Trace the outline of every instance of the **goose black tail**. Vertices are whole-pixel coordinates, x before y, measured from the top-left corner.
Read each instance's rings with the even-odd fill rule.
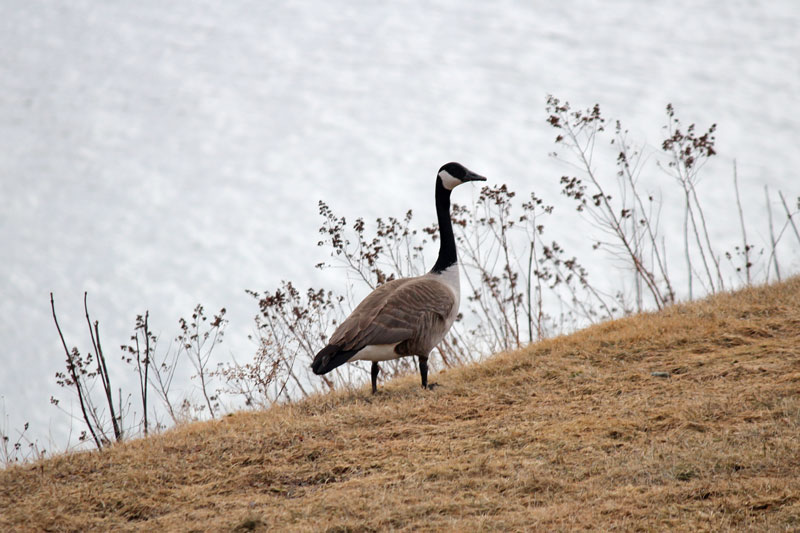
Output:
[[[347,362],[352,356],[356,354],[358,350],[350,350],[340,351],[340,347],[335,345],[328,345],[319,352],[315,357],[312,363],[311,367],[314,373],[318,375],[325,374]]]

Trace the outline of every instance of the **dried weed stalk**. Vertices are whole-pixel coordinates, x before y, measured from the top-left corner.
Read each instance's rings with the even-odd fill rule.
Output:
[[[308,365],[304,362],[309,360],[324,343],[328,331],[337,324],[342,314],[341,305],[342,297],[337,297],[330,291],[309,289],[303,294],[290,282],[284,282],[273,292],[260,293],[253,291],[246,292],[258,301],[259,311],[255,318],[256,334],[249,337],[259,345],[253,362],[242,364],[236,362],[220,367],[217,373],[225,379],[229,392],[242,397],[249,406],[268,406],[280,400],[309,396],[315,389],[314,381],[308,379]],[[336,377],[326,377],[324,383],[329,388],[333,388]],[[297,364],[300,359],[304,364]]]
[[[219,394],[213,390],[211,384],[214,374],[210,364],[211,357],[216,346],[222,342],[226,326],[228,322],[224,317],[227,309],[223,308],[209,320],[201,304],[197,304],[189,321],[183,318],[179,319],[180,332],[176,339],[179,355],[184,354],[189,360],[195,371],[193,378],[197,378],[200,383],[199,388],[204,401],[190,405],[188,399],[184,400],[183,409],[193,408],[199,414],[206,410],[211,418],[215,418],[220,408]]]
[[[81,354],[77,347],[73,347],[71,352],[68,348],[57,319],[53,295],[51,292],[50,297],[52,315],[66,355],[66,372],[56,372],[57,384],[63,387],[74,388],[79,401],[82,417],[87,427],[80,435],[79,439],[85,442],[90,436],[98,449],[110,444],[113,435],[114,440],[121,441],[123,437],[122,419],[123,415],[121,398],[115,406],[112,387],[108,373],[105,356],[102,350],[98,321],[92,322],[89,314],[87,300],[88,295],[84,292],[84,310],[89,329],[93,352]],[[97,403],[91,393],[94,382],[99,378],[101,382],[105,404],[105,409],[102,402]],[[59,400],[51,396],[51,404],[58,406]]]
[[[630,266],[633,272],[636,295],[636,310],[647,307],[646,295],[659,310],[675,301],[675,290],[668,274],[666,253],[659,247],[659,222],[660,206],[653,195],[643,193],[638,184],[644,162],[641,150],[633,146],[620,122],[616,120],[611,135],[606,130],[607,121],[597,104],[587,110],[573,110],[568,103],[551,96],[547,100],[548,123],[560,131],[555,139],[556,144],[565,147],[571,156],[569,160],[585,177],[561,176],[562,193],[577,202],[577,208],[603,236],[594,243],[594,249],[603,249]],[[596,144],[608,135],[608,143],[617,149],[616,164],[617,168],[614,178],[609,181],[599,174],[594,161]],[[615,189],[620,193],[612,195],[610,191]],[[559,153],[553,152],[553,157],[559,157]]]

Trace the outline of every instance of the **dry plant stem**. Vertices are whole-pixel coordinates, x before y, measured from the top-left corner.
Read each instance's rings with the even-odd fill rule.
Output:
[[[100,345],[99,322],[95,320],[93,332],[93,326],[89,315],[87,302],[88,292],[84,292],[84,309],[93,348],[95,352],[98,368],[98,373],[101,377],[101,379],[112,422],[112,426],[116,440],[120,442],[122,438],[121,418],[118,418],[115,412],[109,376],[107,371],[106,362]]]
[[[99,329],[99,320],[94,320],[94,336],[97,342],[97,357],[101,360],[103,372],[110,388],[110,381],[107,369],[107,364],[101,344]],[[119,437],[115,432],[115,437],[118,442],[122,442],[124,435],[122,405],[120,401],[118,405],[118,410],[116,419],[117,421],[117,426],[119,430]],[[109,401],[109,407],[111,407],[111,403]],[[112,411],[110,416],[114,416]],[[99,424],[98,427],[102,427]]]
[[[91,395],[91,387],[86,382],[85,377],[82,389],[85,393],[87,409],[94,423],[94,426],[102,442],[106,445],[113,439],[107,433],[104,420],[102,419],[97,407]],[[124,412],[121,399],[121,388],[120,391],[120,399],[118,403],[117,419],[119,424],[120,432],[120,436],[118,440],[115,434],[113,437],[115,441],[122,442],[124,435],[124,429],[122,426],[122,420],[124,417]],[[97,377],[91,375],[88,377]],[[112,433],[113,431],[113,423],[112,425]]]
[[[149,369],[151,365],[150,334],[148,325],[149,315],[149,311],[146,311],[144,321],[144,329],[143,333],[145,337],[145,367],[144,380],[142,390],[143,416],[144,426],[144,434],[148,435],[148,412],[147,405],[148,385]]]
[[[720,268],[718,259],[714,253],[709,236],[706,222],[703,210],[700,204],[696,193],[696,189],[692,183],[690,183],[692,197],[701,221],[701,226],[708,251],[715,268],[717,276],[717,289],[723,291],[725,290],[723,282],[722,274]],[[712,293],[714,293],[713,286],[712,284]]]
[[[742,233],[744,260],[745,260],[746,276],[746,282],[749,287],[751,284],[751,273],[750,250],[747,239],[746,229],[739,191],[737,165],[734,159],[733,166],[733,179],[740,225]]]
[[[289,362],[287,355],[283,354],[281,357],[288,376],[294,380],[303,397],[307,397],[308,393],[302,385],[302,383],[293,371],[294,358]],[[268,319],[267,324],[271,331],[274,338],[281,338],[282,333],[276,330],[275,325],[271,319]],[[285,389],[286,381],[281,388],[281,390]]]
[[[528,253],[526,288],[527,317],[529,338],[529,343],[543,339],[545,335],[542,283],[542,276],[538,270],[534,271],[533,267],[540,264],[536,246],[537,242],[537,234],[544,229],[544,225],[537,225],[537,216],[536,205],[542,205],[542,201],[532,194],[529,202],[523,203],[522,207],[529,213],[523,217],[527,223],[525,229],[529,247]],[[533,303],[531,297],[535,287],[536,293],[536,311],[534,315]],[[552,213],[552,206],[543,206],[543,215]],[[533,334],[533,323],[536,323],[536,338]]]
[[[580,147],[580,143],[574,130],[567,120],[565,128],[573,144],[575,153],[580,159],[584,169],[599,194],[598,198],[605,209],[598,222],[605,224],[617,237],[625,250],[628,257],[632,260],[634,267],[642,276],[645,281],[658,309],[663,308],[666,302],[657,285],[633,249],[629,240],[622,227],[620,222],[608,200],[608,196],[596,176],[592,167],[591,154],[587,157],[585,150]]]
[[[778,191],[778,193],[787,216],[788,222],[786,223],[790,224],[799,243],[800,243],[800,232],[798,232],[798,229],[794,222],[793,217],[797,212],[792,213],[788,207],[782,191]]]
[[[199,342],[199,338],[198,336],[197,345],[197,355],[199,371],[199,375],[201,382],[201,389],[212,418],[216,418],[212,404],[208,394],[205,376],[205,362],[201,354],[202,347]],[[212,343],[212,348],[216,340],[216,334],[213,342]]]
[[[321,380],[308,380],[309,371],[301,361],[310,361],[326,338],[326,332],[343,317],[341,306],[342,297],[335,297],[331,291],[308,289],[304,294],[297,290],[291,282],[284,281],[277,290],[260,294],[252,290],[245,291],[258,300],[259,312],[255,318],[260,344],[258,355],[255,361],[244,366],[238,371],[234,368],[222,374],[230,384],[231,378],[247,380],[253,375],[266,386],[259,387],[258,392],[263,394],[262,403],[273,404],[282,394],[287,399],[306,397],[316,391],[318,383],[328,390],[339,382],[346,383],[351,367],[341,369]],[[342,232],[343,224],[325,207],[324,213],[327,224],[334,227],[334,231],[328,233],[332,246],[339,251],[336,256],[353,252],[341,248],[347,240]],[[265,383],[265,378],[272,369],[276,369],[272,378],[266,378],[272,385]],[[347,262],[346,258],[340,257],[341,262]],[[353,265],[359,260],[352,258]],[[322,231],[328,232],[323,225]]]
[[[173,422],[177,424],[179,420],[169,396],[171,386],[177,366],[177,362],[180,351],[176,351],[176,355],[172,359],[171,364],[166,364],[169,357],[169,348],[160,366],[158,365],[152,365],[153,372],[150,376],[150,381],[155,384],[157,393],[167,408],[169,414]]]
[[[695,185],[699,170],[707,159],[715,154],[713,134],[717,124],[712,124],[707,133],[696,137],[693,131],[695,127],[693,123],[682,132],[679,120],[674,118],[674,107],[668,103],[667,108],[667,127],[668,137],[662,144],[662,149],[673,156],[668,166],[674,168],[673,178],[679,182],[683,190],[685,198],[685,213],[684,230],[685,252],[690,263],[688,226],[691,221],[692,230],[709,284],[709,290],[713,293],[724,288],[719,282],[722,278],[717,258],[714,254],[706,228],[705,219],[695,191]],[[706,251],[710,254],[716,268],[718,282],[716,284],[706,257]],[[695,218],[695,207],[701,220],[700,228]],[[700,235],[701,228],[705,235],[706,245],[703,245]],[[691,299],[691,281],[692,269],[689,265],[687,269],[689,274]]]
[[[667,271],[666,262],[659,250],[657,239],[657,228],[654,229],[651,221],[654,218],[650,215],[645,215],[647,212],[638,190],[634,176],[634,171],[631,170],[629,165],[625,164],[623,168],[624,173],[634,197],[636,204],[639,206],[647,233],[654,259],[667,289],[667,294],[662,298],[665,304],[675,303],[675,294]],[[627,146],[625,139],[618,136],[618,143],[624,147]],[[641,156],[637,160],[634,167],[639,169],[639,163]],[[635,228],[636,222],[636,216],[633,217]],[[656,216],[655,220],[658,221],[660,217]],[[656,283],[654,277],[652,282]]]
[[[212,404],[207,392],[207,389],[205,377],[205,373],[204,369],[199,370],[199,375],[201,382],[201,390],[210,414],[212,419],[216,418]]]
[[[642,286],[643,280],[641,274],[634,268],[633,272],[634,276],[634,284],[636,308],[639,313],[643,308],[643,293]],[[632,240],[635,254],[639,257],[643,257],[640,240],[637,234],[636,213],[636,209],[635,206],[632,210],[631,216],[632,224],[631,222]],[[622,205],[625,205],[624,200]]]
[[[445,338],[442,346],[447,355],[443,355],[443,363],[448,367],[452,367],[468,363],[477,359],[476,353],[465,353],[465,350],[474,351],[477,349],[471,339],[467,336],[458,320],[451,328],[448,334]]]
[[[578,278],[582,286],[592,294],[601,307],[602,307],[606,314],[606,319],[613,319],[614,315],[612,311],[606,302],[604,297],[600,293],[593,285],[591,285],[586,277],[579,273]]]
[[[526,301],[528,313],[528,323],[529,343],[532,343],[534,339],[533,332],[533,319],[532,321],[533,311],[531,297],[532,288],[533,262],[535,251],[535,246],[533,241],[530,242],[527,270],[526,297]],[[540,320],[537,320],[537,338],[540,336],[541,332]],[[538,317],[541,317],[541,313],[539,313]]]
[[[143,432],[146,437],[149,431],[148,408],[147,403],[148,381],[150,362],[150,335],[148,325],[149,311],[146,311],[143,321],[137,324],[137,329],[143,329],[145,345],[144,358],[141,357],[138,330],[134,336],[135,344],[135,354],[140,386],[140,393],[142,401],[143,413]],[[144,369],[141,367],[144,363]]]
[[[25,435],[30,427],[29,422],[24,422],[22,430],[16,429],[17,437],[13,441],[7,426],[8,419],[6,413],[5,402],[0,397],[0,470],[10,467],[14,464],[22,464],[27,463],[32,460],[39,460],[45,457],[47,450],[40,449],[36,441],[32,441]]]
[[[771,246],[771,250],[770,259],[773,264],[776,276],[778,281],[781,281],[781,276],[776,252],[777,240],[776,240],[774,231],[771,206],[768,193],[768,187],[765,185],[764,189],[765,193],[765,198],[768,216],[769,229]]]
[[[583,317],[591,323],[596,323],[596,319],[591,311],[579,297],[574,286],[570,283],[565,281],[564,284],[570,293],[571,301],[580,311]],[[568,277],[562,273],[558,265],[555,266],[557,276],[564,280]],[[564,300],[560,293],[556,293],[557,298],[568,308],[570,308],[568,302]]]
[[[545,321],[542,280],[541,276],[536,275],[536,321],[537,335],[536,340],[541,340],[545,338],[546,334],[544,321]],[[539,259],[533,242],[531,242],[531,259],[537,264],[539,264]],[[530,342],[535,340],[531,337]],[[529,317],[529,322],[533,321]],[[530,285],[529,287],[529,295],[530,293]]]
[[[694,209],[692,205],[692,197],[693,187],[690,181],[683,182],[687,210],[689,219],[691,223],[692,230],[709,284],[709,288],[712,294],[716,294],[715,284],[713,276],[706,257],[706,253],[700,237],[698,225],[695,219]],[[709,253],[713,258],[713,253],[709,249]]]
[[[490,328],[495,342],[504,349],[507,348],[507,338],[500,332],[504,329],[501,324],[496,322],[495,315],[488,307],[484,298],[478,298],[477,301],[482,313],[482,317]],[[470,267],[478,271],[480,278],[484,279],[490,275],[485,269],[481,260],[478,246],[474,249],[471,242],[467,239],[463,239],[463,243],[467,245],[466,250],[466,255],[471,261]],[[464,267],[463,271],[473,294],[479,294],[479,287],[485,286],[480,282],[476,282],[470,274],[468,269]],[[507,321],[507,315],[503,314],[503,318]]]
[[[74,361],[68,349],[60,327],[57,318],[54,306],[54,301],[53,294],[51,291],[50,295],[52,315],[67,358],[67,367],[77,391],[82,414],[95,443],[98,449],[102,449],[102,444],[96,433],[88,415],[86,403],[84,397],[84,391],[82,390],[81,383],[76,372]]]
[[[508,226],[502,205],[499,210],[499,215],[498,220],[499,230],[493,225],[490,226],[494,234],[495,238],[500,244],[505,263],[503,268],[509,280],[511,295],[512,308],[514,316],[514,320],[509,324],[514,336],[515,345],[518,349],[521,346],[519,328],[519,315],[517,302],[516,285],[514,281],[515,274],[512,270],[512,262],[509,256],[509,243],[507,233]],[[503,302],[497,302],[503,307]]]
[[[565,273],[560,269],[563,263],[570,273],[574,273],[581,285],[597,302],[602,308],[608,319],[613,318],[613,312],[608,306],[603,296],[590,284],[588,280],[583,274],[582,267],[572,268],[566,265],[566,262],[561,260],[556,257],[556,253],[562,251],[555,242],[551,248],[545,247],[545,259],[550,260],[556,273],[556,277],[562,280],[570,293],[572,304],[581,312],[582,316],[591,323],[598,322],[593,309],[588,307],[581,299],[574,285],[567,281],[571,275]],[[559,300],[566,304],[568,304],[561,296],[557,294]]]
[[[683,227],[684,245],[684,253],[687,266],[687,273],[688,293],[689,301],[694,300],[693,287],[693,270],[689,245],[688,227],[689,225],[689,212],[690,208],[688,199],[688,195],[685,199]]]
[[[292,323],[290,323],[286,315],[282,314],[278,315],[284,326],[292,335],[298,343],[298,344],[306,353],[309,357],[313,357],[315,353],[314,347],[311,345],[311,341],[306,336],[299,333]]]
[[[293,371],[295,357],[292,358],[290,363],[284,355],[283,361],[288,374],[295,382],[303,397],[307,397],[310,395],[303,386],[301,381]],[[268,325],[275,338],[280,338],[281,334],[276,329],[272,319],[268,320]],[[297,341],[302,343],[304,339],[299,339],[295,333],[290,330],[293,336]],[[281,313],[281,317],[285,319]],[[285,388],[285,383],[282,388]]]
[[[212,400],[208,393],[208,380],[209,374],[206,367],[216,345],[220,342],[226,321],[223,318],[225,314],[225,308],[221,309],[219,315],[214,316],[214,320],[209,323],[209,329],[202,332],[200,327],[207,319],[202,305],[198,304],[193,311],[191,324],[181,317],[180,322],[181,333],[176,339],[180,344],[180,350],[185,351],[196,371],[201,383],[201,392],[212,418],[217,418]],[[218,397],[214,397],[215,402]]]
[[[117,405],[118,409],[116,417],[119,433],[118,436],[115,429],[115,439],[119,442],[123,441],[125,431],[123,427],[123,409],[121,401]],[[99,357],[102,361],[102,366],[108,380],[107,367],[106,363],[100,342],[99,327],[99,322],[95,320],[94,325],[95,335],[97,342]],[[97,427],[105,434],[102,425],[98,422]],[[92,404],[92,406],[93,413],[96,410]],[[112,425],[112,431],[113,429],[113,423]]]
[[[484,343],[488,350],[505,349],[522,345],[522,320],[528,320],[528,339],[533,338],[533,303],[531,299],[533,288],[533,255],[527,254],[529,263],[524,267],[514,249],[511,233],[516,223],[511,211],[511,200],[516,194],[503,186],[482,188],[477,204],[471,209],[456,205],[452,210],[460,249],[463,256],[464,273],[472,293],[468,298],[472,306],[472,316],[479,318],[480,324],[476,330],[470,332],[472,343]],[[527,220],[526,236],[535,249],[535,209],[538,199],[534,196],[530,203],[523,203],[524,214],[518,221]],[[527,272],[524,288],[519,286],[521,272]],[[534,232],[530,228],[530,224],[534,224]],[[499,277],[493,273],[502,271]]]

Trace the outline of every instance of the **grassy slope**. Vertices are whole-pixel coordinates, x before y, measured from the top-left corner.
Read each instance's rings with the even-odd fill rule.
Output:
[[[0,472],[0,530],[319,530],[339,531],[573,529],[800,530],[800,277],[781,285],[755,289],[605,324],[493,358],[484,363],[433,376],[442,386],[430,392],[420,390],[414,377],[388,383],[376,398],[365,390],[327,395],[265,412],[237,414],[216,422],[193,424],[156,437],[119,445],[104,453],[71,454]],[[652,371],[669,371],[671,378],[652,377]]]

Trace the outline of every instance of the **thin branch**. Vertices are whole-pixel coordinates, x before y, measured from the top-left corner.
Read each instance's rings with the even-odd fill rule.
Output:
[[[787,215],[788,221],[791,226],[798,241],[800,244],[800,232],[798,232],[798,229],[794,222],[793,217],[797,212],[791,213],[788,207],[782,191],[778,191],[783,207]]]
[[[781,281],[781,276],[776,251],[776,247],[777,243],[774,232],[771,207],[768,192],[768,186],[764,186],[766,204],[768,215],[769,228],[771,245],[771,257],[774,267],[775,273],[779,282]]]
[[[746,282],[749,287],[751,284],[751,272],[750,251],[750,247],[748,243],[743,213],[738,184],[738,175],[736,162],[734,159],[733,166],[733,177],[736,199],[743,242],[743,249],[746,274]]]
[[[102,449],[102,445],[100,440],[97,436],[89,417],[83,395],[81,384],[75,368],[75,363],[68,349],[57,319],[54,303],[53,293],[51,291],[50,295],[52,315],[64,349],[67,357],[67,368],[70,373],[74,384],[78,393],[79,402],[84,419],[95,442],[98,449]]]

